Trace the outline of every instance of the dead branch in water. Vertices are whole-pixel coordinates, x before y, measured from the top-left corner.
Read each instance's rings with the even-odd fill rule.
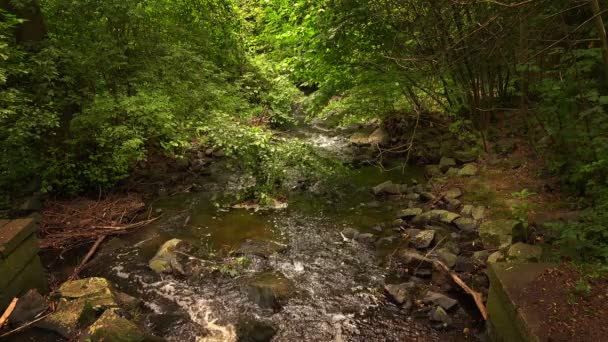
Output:
[[[420,260],[423,261],[428,262],[433,264],[435,268],[448,274],[456,284],[460,287],[467,293],[473,297],[474,301],[484,320],[487,320],[487,311],[483,300],[483,296],[478,292],[472,289],[454,272],[446,265],[442,262],[438,260],[431,259],[427,257],[421,257]]]
[[[148,212],[147,218],[141,218],[145,205],[140,196],[132,194],[126,195],[113,195],[100,200],[80,199],[47,202],[43,211],[43,218],[41,224],[41,248],[70,249],[83,244],[97,241],[103,236],[124,234],[154,221],[158,218],[151,218],[151,212]]]

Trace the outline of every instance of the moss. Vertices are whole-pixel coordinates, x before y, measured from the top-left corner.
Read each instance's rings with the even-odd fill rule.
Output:
[[[513,217],[511,210],[504,200],[500,198],[499,194],[485,185],[479,182],[471,183],[467,188],[467,190],[463,196],[463,202],[472,204],[478,206],[480,205],[489,208],[489,213],[488,218],[495,219],[508,219]]]

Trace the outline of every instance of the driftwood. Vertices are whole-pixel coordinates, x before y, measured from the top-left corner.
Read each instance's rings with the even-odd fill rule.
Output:
[[[93,256],[95,252],[101,244],[105,239],[107,235],[100,235],[83,259],[76,269],[74,270],[72,274],[68,279],[69,280],[74,280],[82,270],[91,257]]]
[[[484,303],[482,294],[472,289],[454,272],[446,265],[442,262],[438,260],[434,260],[426,257],[421,257],[420,260],[423,261],[428,262],[433,264],[435,268],[448,274],[456,284],[460,287],[467,293],[472,296],[477,307],[484,320],[487,320],[487,311]]]
[[[13,299],[8,307],[4,312],[2,316],[0,316],[0,328],[4,325],[14,310],[18,301],[18,298],[13,298]]]

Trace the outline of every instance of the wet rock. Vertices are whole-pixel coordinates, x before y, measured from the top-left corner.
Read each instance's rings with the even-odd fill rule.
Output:
[[[34,319],[37,315],[46,310],[48,306],[44,298],[36,289],[30,289],[26,294],[19,298],[16,306],[10,317],[10,322],[17,326],[19,326],[25,323]]]
[[[108,281],[104,278],[94,277],[64,282],[57,291],[61,297],[69,299],[82,299],[87,301],[94,309],[98,310],[110,307],[117,307],[118,305],[113,292]]]
[[[479,230],[479,234],[483,244],[487,248],[496,248],[506,243],[510,243],[512,230],[515,221],[503,219],[504,220],[487,221],[480,225]]]
[[[435,253],[440,260],[445,263],[445,265],[451,268],[455,266],[458,258],[458,256],[452,253],[448,250],[445,248],[440,248],[442,249],[438,249]]]
[[[368,244],[372,243],[376,240],[376,236],[374,234],[368,233],[362,233],[364,234],[360,234],[355,238],[357,242]]]
[[[393,182],[389,180],[376,186],[372,188],[373,193],[376,195],[381,195],[385,194],[394,195],[401,194],[403,189],[402,185],[393,183]]]
[[[398,213],[398,217],[402,218],[403,219],[407,219],[413,217],[414,217],[423,213],[423,210],[420,208],[409,208],[403,210]]]
[[[430,318],[432,321],[441,323],[446,326],[450,326],[453,323],[451,318],[446,311],[441,307],[439,306],[430,312]]]
[[[240,245],[236,252],[237,254],[244,255],[253,255],[258,256],[264,258],[268,258],[272,255],[276,253],[281,253],[287,250],[288,246],[274,241],[268,240],[253,240],[249,239]]]
[[[176,252],[180,250],[185,243],[179,239],[171,239],[163,244],[157,252],[155,256],[150,260],[149,265],[150,268],[157,273],[173,273],[182,275],[186,273],[183,266],[180,262]]]
[[[513,244],[509,249],[507,254],[507,258],[511,261],[520,262],[538,262],[542,255],[542,248],[538,246],[531,245],[519,242],[520,243]]]
[[[448,169],[457,165],[456,162],[453,158],[443,157],[442,157],[439,164],[439,167],[442,172],[446,172]]]
[[[270,342],[273,338],[276,335],[277,331],[275,327],[268,323],[250,318],[246,318],[239,320],[236,326],[236,330],[237,336],[239,342]]]
[[[348,228],[342,231],[342,235],[346,238],[353,240],[354,239],[359,235],[359,232],[356,230],[352,228]]]
[[[72,336],[77,332],[80,325],[84,325],[92,323],[95,318],[95,311],[91,305],[83,298],[73,300],[61,299],[57,305],[57,309],[52,313],[34,326],[39,328],[55,332],[65,338],[68,338]]]
[[[483,250],[479,251],[473,252],[472,259],[481,263],[486,263],[490,254],[490,252],[486,250]]]
[[[476,222],[472,219],[463,217],[461,217],[455,220],[454,219],[454,224],[461,230],[467,232],[473,232],[476,230],[477,226]]]
[[[293,295],[294,287],[291,281],[281,274],[280,273],[267,272],[256,275],[247,286],[247,290],[248,298],[262,308],[268,309],[279,310],[286,301]]]
[[[419,233],[415,236],[413,241],[416,248],[420,249],[424,249],[429,247],[434,239],[435,235],[435,230],[424,230]]]
[[[476,176],[478,173],[478,169],[477,165],[473,163],[468,163],[470,164],[466,164],[463,168],[458,171],[458,176],[463,177],[469,177]]]
[[[406,307],[411,307],[413,298],[415,294],[416,285],[411,282],[406,283],[398,284],[391,284],[385,285],[385,290],[392,300],[396,303],[400,305],[404,305],[404,303]]]
[[[377,145],[385,145],[389,143],[390,141],[390,137],[388,133],[381,127],[378,127],[373,133],[369,135],[368,140],[368,144]]]
[[[405,221],[404,220],[399,218],[399,219],[394,220],[392,223],[392,227],[400,227],[404,225],[405,223]]]
[[[430,178],[442,175],[442,173],[441,169],[439,165],[426,165],[425,168],[425,175]]]
[[[504,259],[504,255],[500,250],[489,255],[488,259],[487,260],[487,264],[492,264],[503,261]]]
[[[458,188],[453,188],[444,192],[443,195],[446,199],[454,199],[458,198],[462,196],[462,191]]]
[[[431,291],[428,291],[422,300],[423,303],[436,305],[446,310],[449,310],[456,306],[459,303],[455,300],[443,294]]]
[[[155,341],[149,336],[148,336],[133,323],[125,318],[119,316],[115,310],[110,309],[105,311],[85,332],[81,337],[79,341],[96,342],[120,342],[127,341],[131,342],[148,341]]]

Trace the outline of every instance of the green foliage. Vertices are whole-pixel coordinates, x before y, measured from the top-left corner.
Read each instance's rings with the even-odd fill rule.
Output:
[[[529,189],[524,189],[520,191],[512,193],[512,196],[518,201],[513,206],[513,215],[516,221],[521,224],[523,228],[523,232],[526,239],[529,235],[528,229],[529,225],[528,219],[531,209],[530,204],[527,199],[536,194],[527,190]]]

